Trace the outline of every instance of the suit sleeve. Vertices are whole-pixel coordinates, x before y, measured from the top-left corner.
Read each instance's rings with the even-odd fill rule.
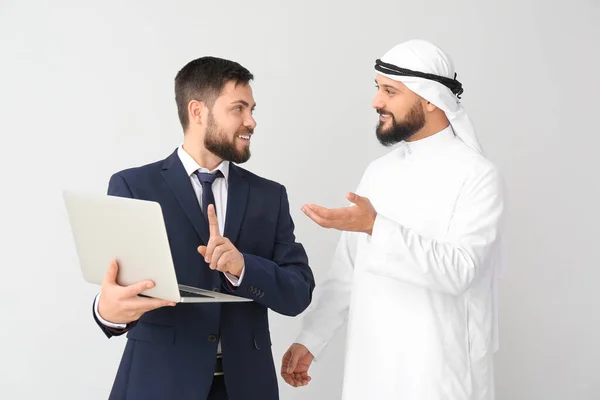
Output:
[[[120,174],[115,174],[110,177],[107,194],[113,196],[132,198],[134,197],[124,178]],[[135,322],[129,323],[125,329],[120,329],[106,326],[99,320],[95,310],[95,298],[92,310],[94,319],[105,335],[109,338],[113,336],[119,336],[124,334],[137,323]]]
[[[308,258],[303,246],[295,241],[294,224],[289,211],[289,203],[285,187],[281,186],[280,206],[277,227],[274,250],[272,258],[268,259],[242,252],[245,262],[244,278],[237,288],[224,280],[223,285],[228,291],[240,296],[253,299],[254,301],[267,307],[278,313],[289,316],[295,316],[303,312],[311,302],[315,283],[313,274],[308,264]]]

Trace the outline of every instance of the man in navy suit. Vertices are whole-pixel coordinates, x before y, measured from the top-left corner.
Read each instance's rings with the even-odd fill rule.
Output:
[[[126,287],[116,284],[118,265],[114,261],[110,266],[100,292],[94,302],[94,318],[109,338],[127,332],[128,339],[109,399],[145,400],[158,399],[199,400],[274,400],[279,398],[276,372],[272,355],[268,316],[268,309],[287,316],[297,316],[310,304],[315,283],[304,248],[296,240],[285,186],[255,175],[235,165],[246,162],[250,156],[250,143],[256,124],[253,115],[255,104],[250,83],[254,76],[238,63],[213,57],[203,57],[187,64],[175,77],[175,94],[179,117],[184,131],[183,144],[164,160],[147,165],[118,172],[111,177],[108,190],[109,195],[156,201],[161,205],[179,283],[250,298],[253,302],[227,303],[174,304],[168,301],[138,296],[143,290],[152,286],[153,282],[142,282]]]

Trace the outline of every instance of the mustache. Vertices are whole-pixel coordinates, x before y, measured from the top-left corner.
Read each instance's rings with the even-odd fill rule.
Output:
[[[246,128],[242,130],[237,132],[238,135],[248,135],[246,134],[253,135],[254,133],[254,129],[253,129]]]

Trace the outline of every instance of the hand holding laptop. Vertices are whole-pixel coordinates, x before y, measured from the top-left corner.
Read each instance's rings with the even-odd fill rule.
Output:
[[[143,281],[127,286],[122,286],[117,283],[118,265],[114,259],[110,264],[101,287],[101,293],[98,305],[98,311],[101,317],[106,320],[115,323],[129,323],[138,320],[144,313],[161,307],[170,306],[174,306],[177,304],[171,301],[147,297],[137,296],[142,292],[155,286],[152,281]]]
[[[224,237],[220,234],[218,222],[213,203],[207,207],[209,226],[210,238],[207,246],[198,246],[198,252],[203,255],[211,270],[217,270],[223,272],[229,273],[239,278],[244,268],[244,257],[231,242],[228,238]]]

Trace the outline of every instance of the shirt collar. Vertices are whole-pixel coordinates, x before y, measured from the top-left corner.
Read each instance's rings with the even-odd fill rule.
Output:
[[[199,165],[192,157],[189,153],[183,149],[183,143],[177,148],[177,153],[188,176],[192,176],[196,171],[213,173],[217,170],[220,170],[224,177],[226,182],[228,181],[229,169],[230,162],[225,160],[222,161],[215,169],[211,171]]]
[[[448,127],[437,133],[423,139],[409,142],[405,141],[401,142],[401,147],[404,151],[405,157],[411,157],[418,155],[434,152],[438,152],[447,148],[455,139],[455,134],[450,124]]]

